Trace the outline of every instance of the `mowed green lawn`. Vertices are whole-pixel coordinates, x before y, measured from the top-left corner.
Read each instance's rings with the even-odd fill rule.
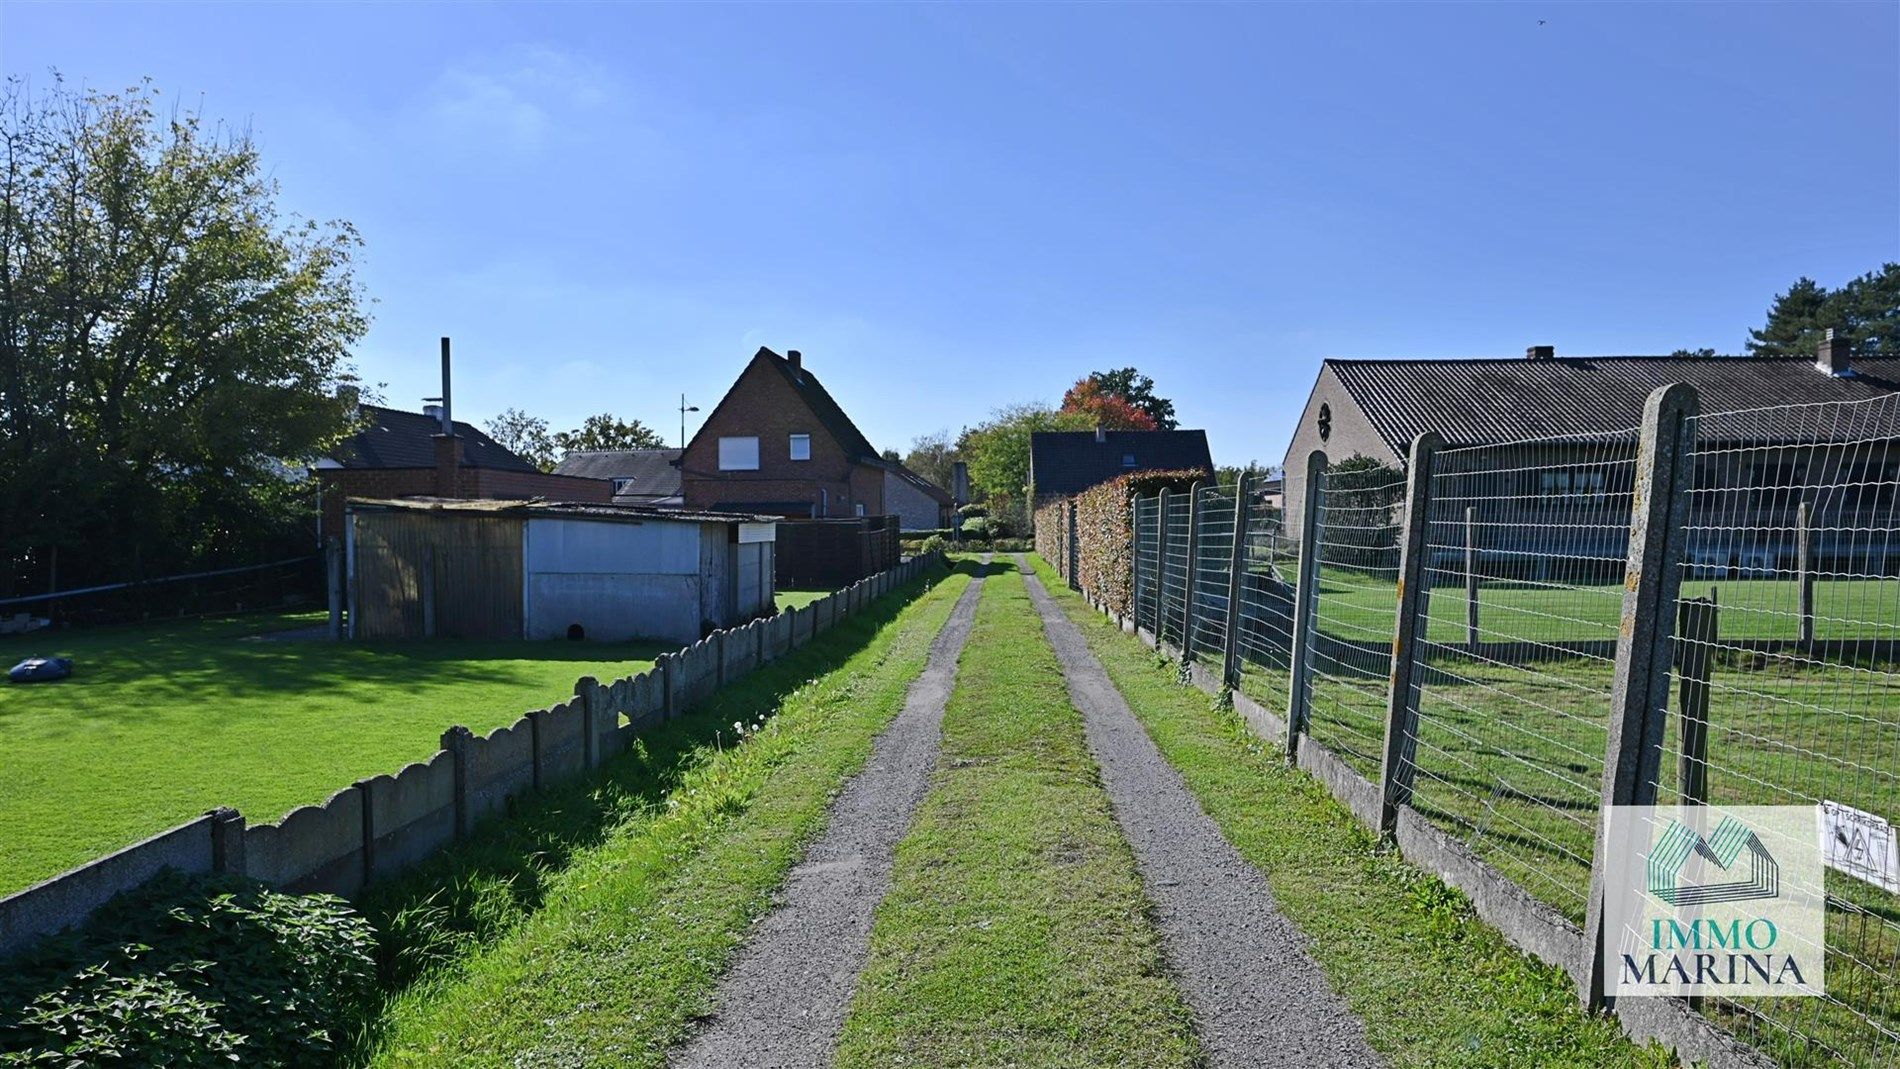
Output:
[[[775,592],[775,603],[780,612],[796,608],[802,609],[831,593],[831,590],[816,589],[812,590],[779,590]]]
[[[0,639],[0,660],[8,667],[27,656],[58,653],[76,658],[76,676],[56,684],[0,685],[0,894],[22,888],[221,805],[237,807],[254,823],[271,822],[298,805],[320,802],[337,789],[433,754],[443,730],[458,723],[482,733],[570,696],[576,678],[590,674],[604,680],[644,670],[665,646],[652,644],[473,642],[332,643],[324,640],[261,640],[258,633],[319,625],[321,616],[304,613],[126,626]]]

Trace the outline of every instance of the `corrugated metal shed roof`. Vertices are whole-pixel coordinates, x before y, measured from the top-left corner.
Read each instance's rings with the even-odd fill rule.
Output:
[[[528,517],[567,517],[616,522],[642,522],[653,520],[684,522],[776,522],[782,517],[744,513],[686,510],[627,504],[501,500],[479,500],[416,497],[395,499],[349,499],[350,508],[492,515],[516,515]]]
[[[1900,358],[1856,358],[1852,376],[1836,378],[1816,369],[1812,360],[1801,358],[1615,356],[1532,359],[1395,360],[1326,360],[1389,447],[1403,457],[1417,434],[1435,429],[1453,446],[1555,438],[1582,438],[1639,427],[1645,401],[1654,389],[1677,381],[1698,389],[1703,413],[1783,405],[1868,400],[1900,391]]]

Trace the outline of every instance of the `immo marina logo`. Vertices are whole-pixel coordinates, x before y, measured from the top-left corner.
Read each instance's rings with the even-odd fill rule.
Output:
[[[1825,900],[1820,820],[1815,806],[1612,807],[1608,827],[1604,935],[1614,997],[1718,994],[1729,997],[1816,995],[1824,993]]]

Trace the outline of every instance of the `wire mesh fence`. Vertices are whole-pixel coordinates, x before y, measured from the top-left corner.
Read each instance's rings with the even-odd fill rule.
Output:
[[[1437,451],[1428,478],[1422,575],[1427,607],[1414,647],[1418,665],[1412,747],[1413,807],[1456,835],[1478,855],[1577,922],[1584,918],[1607,742],[1607,723],[1626,564],[1637,430],[1584,440],[1526,442]]]
[[[1194,595],[1192,610],[1193,628],[1188,647],[1194,654],[1213,657],[1218,664],[1227,646],[1227,620],[1231,571],[1238,499],[1233,489],[1217,486],[1204,486],[1195,491],[1196,561],[1193,571]]]
[[[1240,690],[1277,713],[1286,709],[1298,557],[1298,539],[1286,536],[1283,510],[1270,504],[1263,493],[1249,493],[1241,504],[1246,528],[1241,541],[1238,628],[1234,638]]]
[[[1391,467],[1351,460],[1325,468],[1317,495],[1316,580],[1309,642],[1306,701],[1308,734],[1371,780],[1379,777],[1396,610],[1395,592],[1399,561],[1399,537],[1405,490],[1404,474]]]
[[[1708,1010],[1789,1063],[1833,1060],[1858,1065],[1900,1065],[1900,885],[1872,851],[1893,850],[1892,842],[1876,843],[1879,828],[1900,820],[1900,642],[1900,514],[1900,397],[1865,402],[1798,406],[1704,415],[1691,421],[1693,450],[1678,597],[1680,690],[1667,730],[1658,794],[1694,803],[1825,806],[1841,819],[1830,821],[1826,940],[1827,995],[1808,999],[1709,999]]]
[[[1441,449],[1431,454],[1416,504],[1418,611],[1409,621],[1411,690],[1400,705],[1407,734],[1392,769],[1382,767],[1402,578],[1407,476],[1398,468],[1357,458],[1316,471],[1311,545],[1288,533],[1288,518],[1256,495],[1212,488],[1135,501],[1136,619],[1163,643],[1205,657],[1231,650],[1241,691],[1278,708],[1288,695],[1295,618],[1306,612],[1305,732],[1369,781],[1409,780],[1405,804],[1560,915],[1579,922],[1587,915],[1613,705],[1631,559],[1654,551],[1630,542],[1643,456],[1635,427],[1602,436]],[[1788,1065],[1900,1066],[1900,842],[1900,594],[1900,396],[1876,401],[1709,414],[1688,420],[1677,500],[1664,512],[1677,590],[1656,624],[1669,641],[1660,773],[1637,794],[1658,803],[1816,806],[1828,831],[1826,997],[1703,1000],[1705,1014]],[[1296,591],[1300,560],[1312,555],[1314,588]],[[1229,636],[1226,598],[1236,570],[1240,601]]]
[[[1162,527],[1159,548],[1159,617],[1154,632],[1163,642],[1180,647],[1185,628],[1188,584],[1191,502],[1185,494],[1164,494],[1160,502]]]

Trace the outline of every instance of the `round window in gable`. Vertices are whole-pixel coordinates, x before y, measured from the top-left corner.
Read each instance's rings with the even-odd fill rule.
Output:
[[[1332,415],[1329,403],[1322,403],[1318,413],[1316,424],[1319,436],[1322,442],[1329,440],[1332,427]]]

